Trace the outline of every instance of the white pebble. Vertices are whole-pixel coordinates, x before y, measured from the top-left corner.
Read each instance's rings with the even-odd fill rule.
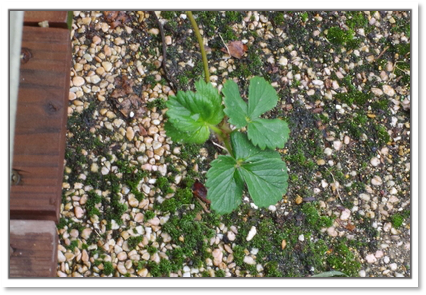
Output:
[[[351,212],[350,210],[346,208],[344,211],[342,211],[340,218],[342,220],[348,220],[350,216]]]
[[[383,184],[381,183],[383,183],[381,178],[380,177],[376,175],[376,176],[373,177],[371,181],[372,184],[376,186],[379,186]]]
[[[102,62],[102,67],[106,70],[104,71],[109,72],[112,68],[112,64],[109,62]]]
[[[213,258],[214,258],[213,263],[215,266],[219,266],[219,265],[222,261],[223,257],[223,253],[221,249],[217,248],[218,249],[213,250],[212,254]]]
[[[236,237],[234,232],[230,231],[228,231],[227,234],[227,236],[230,241],[234,241]]]
[[[324,151],[324,153],[328,156],[330,156],[332,153],[332,149],[327,147]]]
[[[288,59],[284,57],[282,57],[280,58],[278,63],[280,64],[278,65],[286,66],[288,63]]]
[[[342,142],[340,141],[334,141],[333,144],[334,149],[339,150],[340,150],[342,146]]]
[[[372,157],[374,158],[371,158],[370,162],[372,166],[376,167],[377,166],[380,164],[380,160],[376,157]]]
[[[84,210],[80,207],[78,206],[74,208],[74,211],[75,217],[79,219],[83,217],[84,215]]]
[[[61,263],[66,261],[66,258],[63,253],[59,250],[58,251],[58,262]]]
[[[392,271],[395,271],[397,268],[397,264],[395,263],[393,263],[389,265]]]
[[[389,96],[393,96],[395,95],[395,91],[394,90],[391,86],[387,85],[383,85],[383,87],[382,88],[384,93]]]
[[[249,256],[245,256],[243,261],[248,264],[252,265],[256,264],[256,261],[252,258],[254,257]]]
[[[359,276],[362,277],[366,277],[366,273],[365,270],[360,270],[359,272]]]
[[[74,77],[72,81],[74,86],[78,86],[77,87],[81,86],[85,84],[85,82],[84,78],[80,77],[81,76],[78,76]]]
[[[365,258],[366,261],[371,264],[372,263],[376,262],[377,260],[375,256],[373,255],[375,254],[368,254]]]
[[[109,169],[107,167],[103,166],[101,170],[101,174],[103,175],[107,175],[109,173]]]
[[[256,235],[257,231],[256,227],[252,226],[247,236],[246,240],[249,241]]]
[[[304,241],[304,236],[302,233],[300,236],[299,234],[298,240],[302,242]]]
[[[336,237],[338,234],[334,227],[329,227],[327,230],[327,232],[329,236]]]
[[[390,258],[387,256],[385,256],[384,259],[384,263],[388,264],[390,262]]]

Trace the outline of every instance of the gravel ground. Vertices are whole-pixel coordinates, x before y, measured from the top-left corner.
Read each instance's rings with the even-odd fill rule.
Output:
[[[352,277],[410,277],[410,13],[402,11],[219,12],[193,12],[202,31],[209,62],[211,83],[220,90],[227,79],[234,79],[246,93],[250,76],[263,76],[274,86],[280,98],[278,105],[266,116],[284,118],[290,124],[291,136],[284,149],[279,150],[289,169],[289,189],[281,201],[268,208],[257,208],[247,196],[236,212],[223,216],[211,212],[207,205],[192,195],[192,186],[196,178],[203,183],[211,161],[221,153],[211,138],[205,145],[178,145],[170,140],[164,130],[166,99],[180,90],[192,90],[195,81],[202,78],[202,64],[197,42],[185,12],[123,12],[75,11],[71,34],[73,50],[68,115],[68,138],[60,224],[57,275],[61,277],[137,276],[206,277],[220,276],[259,277],[306,277],[334,270]],[[226,48],[230,41],[242,41],[244,55],[239,58],[229,55]]]

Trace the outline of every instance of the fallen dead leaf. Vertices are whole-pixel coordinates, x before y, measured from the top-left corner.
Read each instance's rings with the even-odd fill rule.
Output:
[[[244,44],[240,41],[231,41],[227,44],[227,48],[222,48],[221,50],[226,53],[228,53],[232,56],[239,59],[243,56],[248,49],[247,45]]]

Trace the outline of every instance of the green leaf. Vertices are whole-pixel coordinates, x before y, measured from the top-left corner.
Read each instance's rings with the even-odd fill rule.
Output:
[[[197,99],[202,99],[212,104],[210,109],[203,109],[199,110],[201,115],[203,113],[203,119],[213,125],[219,124],[222,120],[224,116],[222,104],[222,99],[217,89],[213,87],[212,83],[207,83],[203,80],[199,80],[195,85],[197,91],[196,93]]]
[[[259,118],[248,124],[247,130],[248,138],[256,145],[263,149],[267,147],[270,149],[279,148],[283,148],[288,139],[290,130],[289,131],[288,125],[285,121],[278,119],[263,119]]]
[[[167,114],[170,123],[166,129],[172,139],[180,141],[198,143],[203,143],[209,138],[210,132],[210,127],[218,124],[223,118],[224,114],[220,96],[218,92],[211,84],[207,84],[202,81],[195,84],[199,92],[195,93],[190,91],[179,91],[176,96],[170,97],[166,104],[168,108]]]
[[[235,209],[240,205],[242,196],[243,184],[241,177],[235,167],[236,163],[235,159],[229,156],[225,156],[221,155],[211,163],[211,167],[208,172],[206,185],[208,188],[207,198],[211,201],[211,208],[221,214],[229,213]]]
[[[260,207],[266,207],[277,203],[282,197],[286,193],[288,185],[287,181],[288,179],[287,168],[278,152],[268,150],[264,151],[252,145],[244,134],[235,132],[231,134],[231,139],[237,160],[240,164],[238,169],[247,185],[251,197],[256,205]]]
[[[250,80],[249,91],[248,109],[247,110],[249,116],[252,120],[255,119],[265,112],[270,110],[276,106],[278,99],[277,94],[275,90],[264,78],[260,77],[255,77]]]
[[[260,115],[276,106],[278,99],[275,89],[264,79],[259,77],[255,77],[251,79],[249,89],[249,97],[248,104],[240,97],[237,84],[233,80],[228,80],[225,84],[222,90],[224,95],[225,113],[229,118],[229,122],[239,128],[247,126],[248,137],[254,144],[262,149],[268,148],[270,149],[283,148],[289,137],[289,129],[287,123],[279,119],[265,119],[259,118]]]
[[[332,270],[332,271],[325,272],[310,276],[313,277],[328,277],[339,276],[343,276],[347,277],[347,275],[346,274],[339,271]]]
[[[243,186],[245,181],[251,197],[256,205],[260,207],[266,207],[275,204],[280,200],[287,190],[287,182],[288,178],[287,169],[278,152],[267,150],[262,150],[251,143],[248,139],[246,135],[238,132],[233,132],[231,135],[231,141],[236,157],[226,156],[222,155],[212,162],[211,167],[207,174],[207,180],[206,185],[208,189],[207,199],[211,200],[211,208],[221,214],[229,213],[236,208],[241,202]]]
[[[191,132],[183,131],[182,131],[177,128],[169,121],[167,121],[164,127],[168,136],[175,142],[178,143],[204,143],[206,140],[206,135],[208,139],[209,133],[209,129],[203,126],[202,126],[197,130]]]
[[[247,118],[246,120],[247,112],[247,105],[241,97],[239,93],[238,85],[232,80],[227,80],[224,85],[222,91],[224,95],[224,103],[226,107],[224,110],[225,114],[229,117],[229,122],[234,125],[238,128],[241,128],[247,125]]]

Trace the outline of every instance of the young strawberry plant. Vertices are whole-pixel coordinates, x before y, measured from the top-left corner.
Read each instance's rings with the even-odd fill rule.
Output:
[[[259,207],[266,207],[277,203],[287,191],[288,181],[287,168],[276,148],[283,148],[289,136],[289,129],[287,123],[280,119],[266,119],[259,116],[275,107],[278,101],[278,97],[274,88],[264,79],[260,77],[255,77],[250,80],[248,100],[247,102],[240,96],[238,86],[233,80],[226,81],[222,90],[223,98],[209,81],[209,75],[207,59],[202,38],[195,20],[191,11],[187,11],[187,15],[190,20],[199,44],[203,61],[205,77],[205,82],[201,80],[195,83],[196,91],[178,91],[176,96],[169,97],[166,104],[168,108],[167,112],[168,120],[165,125],[166,133],[176,142],[201,144],[210,138],[211,132],[215,133],[218,139],[224,146],[229,155],[221,155],[211,163],[211,167],[207,174],[207,197],[211,202],[211,208],[220,214],[230,213],[240,205],[243,193],[246,188],[255,204]]]
[[[283,148],[289,136],[289,129],[287,123],[280,119],[267,119],[259,117],[276,106],[278,98],[275,90],[267,81],[260,77],[255,77],[250,80],[248,100],[247,102],[240,96],[237,84],[229,79],[222,88],[223,100],[217,89],[201,80],[195,83],[196,92],[188,91],[178,91],[177,95],[170,97],[166,104],[168,108],[167,114],[168,120],[165,126],[167,134],[174,142],[189,143],[203,143],[210,138],[211,132],[215,133],[218,139],[226,148],[228,155],[221,155],[211,163],[211,167],[207,174],[206,186],[208,190],[207,197],[211,202],[211,208],[221,214],[229,213],[238,207],[241,202],[243,192],[246,187],[254,203],[261,208],[277,203],[287,191],[287,185],[288,175],[286,166],[276,148]]]

